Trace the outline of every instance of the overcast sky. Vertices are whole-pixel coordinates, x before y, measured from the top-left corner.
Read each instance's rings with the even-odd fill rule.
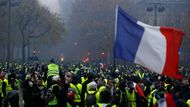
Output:
[[[68,23],[67,22],[68,18],[71,12],[71,6],[74,1],[75,3],[75,0],[39,0],[41,4],[49,8],[51,11],[56,13],[60,15],[64,20],[64,22]]]
[[[60,5],[59,0],[39,0],[41,4],[42,4],[47,7],[53,12],[59,13],[60,15],[61,9]],[[63,1],[64,1],[65,0],[63,0]]]

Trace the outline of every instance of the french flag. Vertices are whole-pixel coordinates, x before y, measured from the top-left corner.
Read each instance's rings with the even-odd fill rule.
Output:
[[[136,20],[136,19],[129,15],[123,10],[119,7],[117,7],[116,12],[115,38],[114,51],[114,58],[118,58],[126,60],[143,66],[156,73],[169,76],[177,79],[181,79],[182,77],[183,76],[177,73],[178,69],[178,66],[179,54],[178,54],[182,39],[185,34],[185,33],[175,28],[169,27],[154,26],[148,25],[139,21]]]
[[[169,93],[165,93],[164,98],[160,99],[158,102],[158,107],[176,107],[176,104],[172,94]]]
[[[133,83],[135,90],[139,96],[146,98],[145,97],[144,92],[141,87],[140,87],[138,83],[133,82]]]
[[[105,70],[106,68],[106,64],[102,63],[100,63],[100,68]]]

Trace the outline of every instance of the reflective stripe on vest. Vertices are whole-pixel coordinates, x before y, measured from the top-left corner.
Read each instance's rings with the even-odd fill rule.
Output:
[[[70,88],[74,89],[75,91],[75,95],[74,102],[81,102],[81,95],[82,89],[82,85],[78,83],[79,84],[75,85],[71,83],[70,84]]]
[[[56,64],[49,64],[48,67],[48,71],[47,76],[49,77],[50,76],[59,75],[59,66]]]

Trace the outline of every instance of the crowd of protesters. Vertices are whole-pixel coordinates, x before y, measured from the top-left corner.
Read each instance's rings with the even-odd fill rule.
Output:
[[[49,63],[45,64],[34,64],[26,65],[28,64],[21,65],[14,63],[7,68],[1,63],[0,74],[0,107],[18,107],[23,104],[26,107],[160,107],[164,102],[168,103],[169,107],[190,107],[190,71],[189,67],[182,66],[179,68],[180,72],[184,74],[184,78],[182,80],[178,80],[164,76],[159,75],[149,71],[147,69],[143,68],[138,65],[118,65],[115,67],[112,65],[102,66],[98,63],[88,64],[56,64],[52,58]],[[18,98],[23,98],[23,102],[22,100]]]

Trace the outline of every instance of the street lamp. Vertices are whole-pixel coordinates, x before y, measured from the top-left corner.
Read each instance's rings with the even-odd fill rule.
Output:
[[[161,12],[165,11],[165,7],[162,6],[161,3],[150,3],[150,7],[149,5],[146,9],[146,11],[150,12],[154,11],[154,25],[157,26],[157,12]]]

